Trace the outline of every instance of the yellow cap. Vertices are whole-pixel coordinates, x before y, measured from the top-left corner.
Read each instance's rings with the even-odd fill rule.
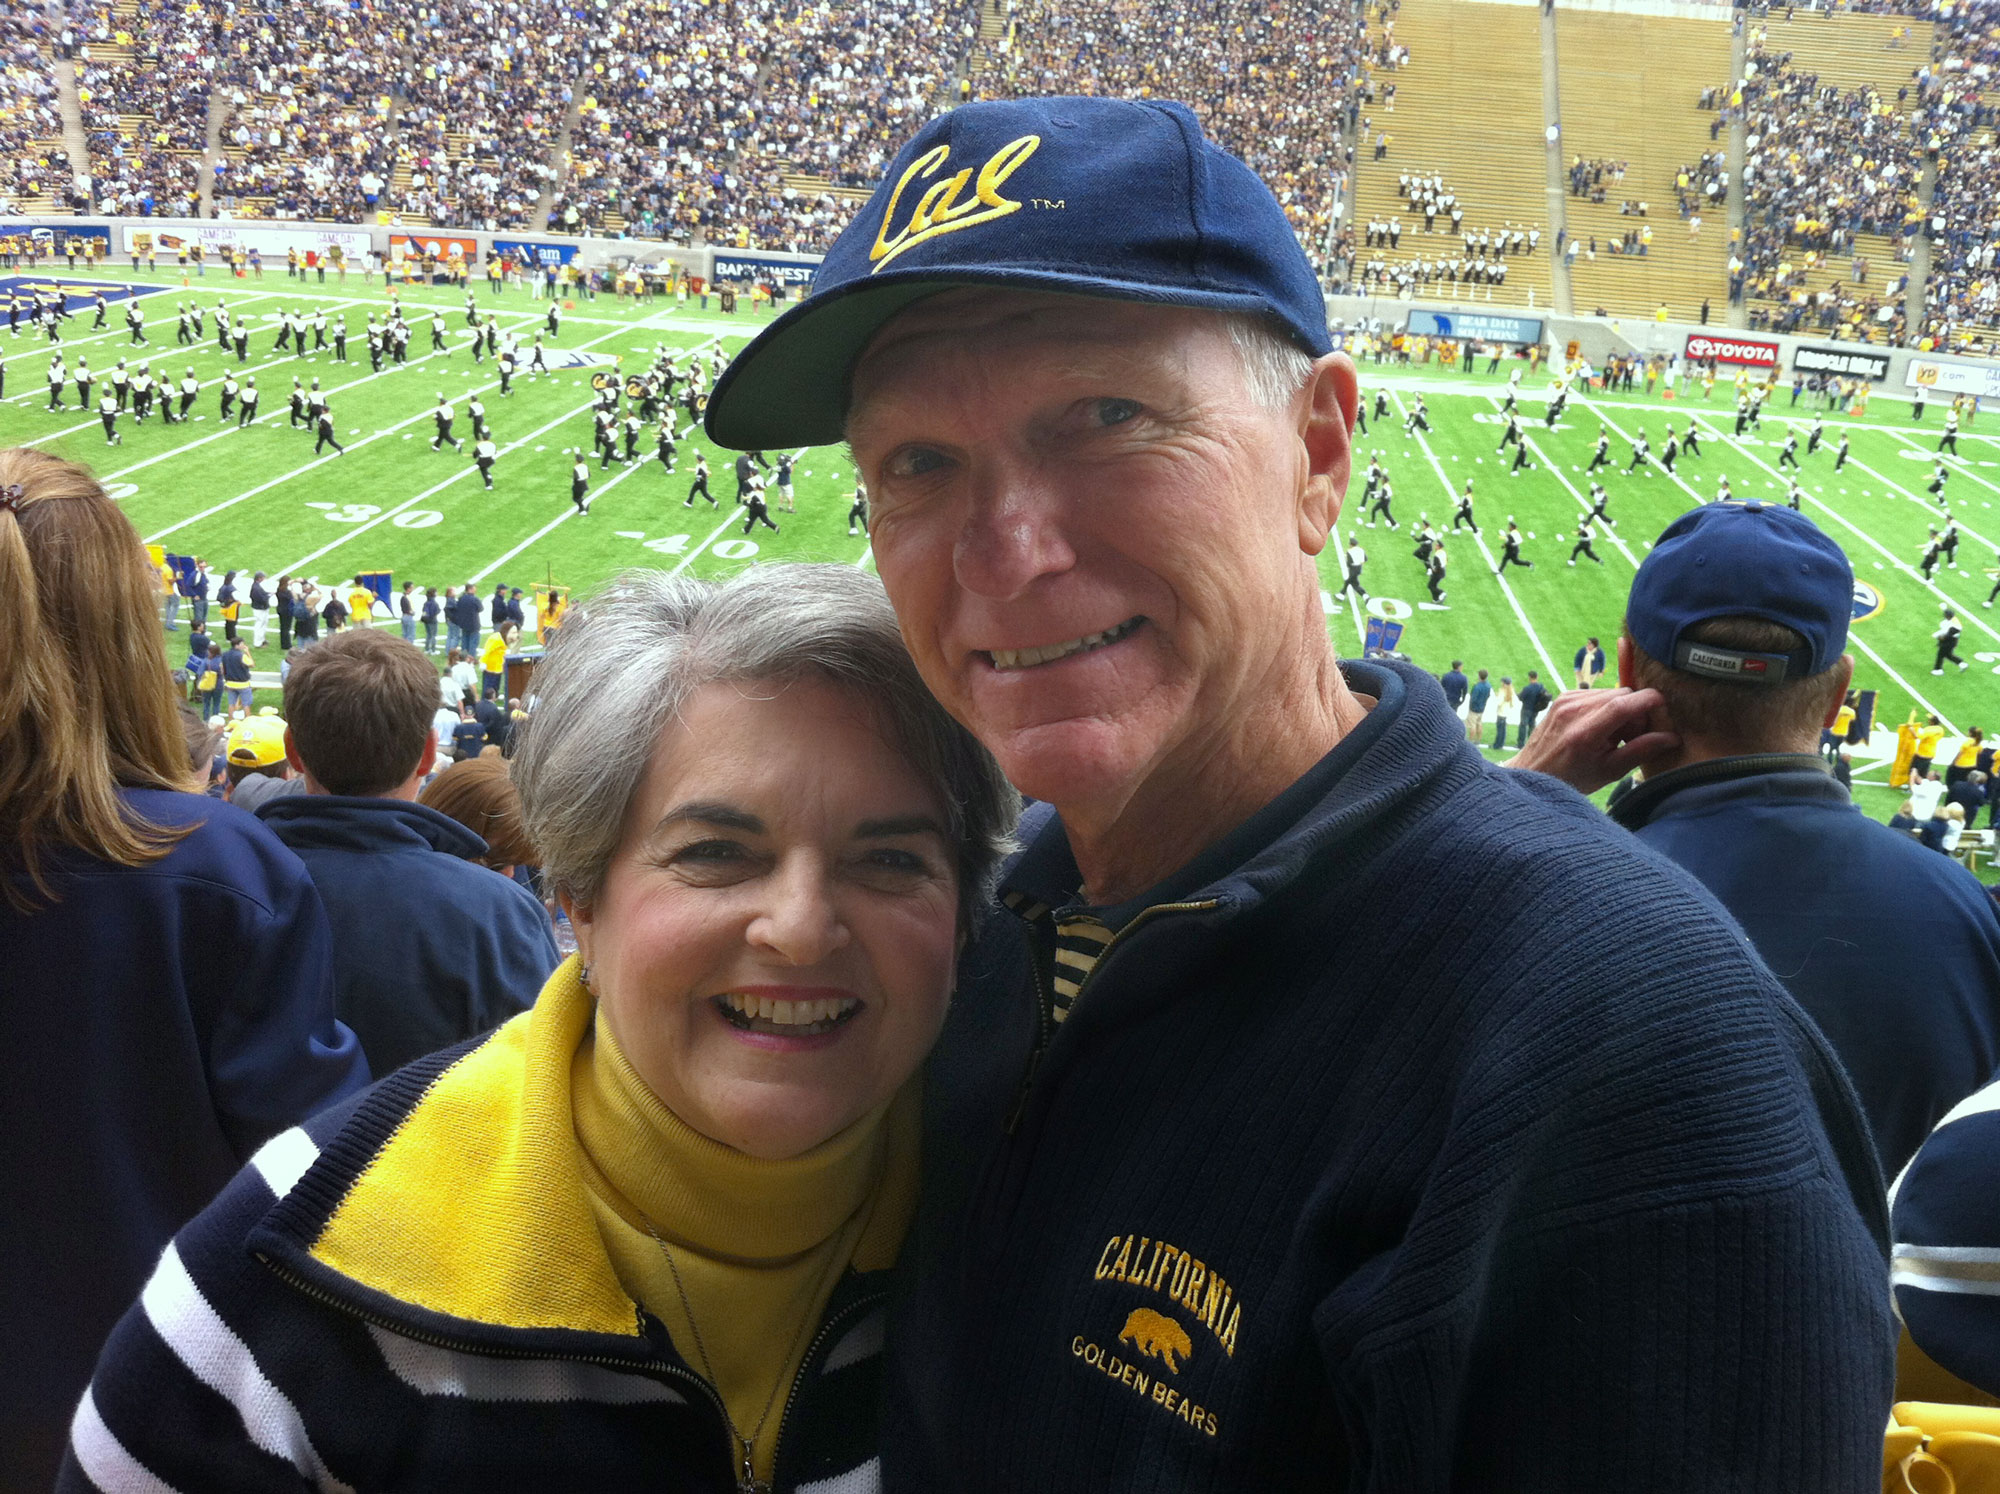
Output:
[[[233,724],[228,731],[226,761],[233,766],[258,768],[277,764],[285,759],[285,722],[274,715],[261,715],[242,719]]]

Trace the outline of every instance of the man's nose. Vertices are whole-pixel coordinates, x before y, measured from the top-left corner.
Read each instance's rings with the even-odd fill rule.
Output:
[[[1068,496],[1031,464],[1013,461],[986,464],[974,477],[970,507],[954,546],[954,572],[961,586],[979,595],[999,599],[1015,598],[1039,578],[1071,569],[1077,559],[1066,533],[1071,516]]]

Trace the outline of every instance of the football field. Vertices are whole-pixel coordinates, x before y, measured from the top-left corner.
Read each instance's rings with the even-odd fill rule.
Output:
[[[599,298],[566,309],[548,375],[521,374],[502,399],[494,363],[472,359],[461,291],[445,286],[398,288],[414,332],[407,365],[371,372],[361,329],[388,301],[381,283],[205,277],[184,288],[179,270],[152,275],[11,277],[12,288],[64,284],[76,317],[62,325],[67,363],[86,355],[100,381],[121,356],[178,382],[190,367],[203,386],[186,425],[120,420],[123,444],[107,448],[98,419],[65,387],[61,413],[47,410],[49,346],[32,328],[0,340],[6,371],[0,442],[34,444],[93,465],[147,541],[226,569],[309,576],[325,585],[371,570],[427,586],[588,586],[630,566],[710,574],[777,558],[869,564],[867,537],[846,533],[853,467],[838,447],[799,453],[796,512],[773,511],[781,532],[744,533],[731,472],[734,457],[687,431],[672,476],[654,458],[648,429],[636,464],[591,462],[592,512],[583,518],[569,505],[570,452],[590,448],[593,378],[642,371],[658,349],[734,352],[766,318]],[[1400,650],[1434,671],[1457,659],[1522,683],[1529,668],[1566,687],[1575,650],[1593,634],[1611,651],[1633,570],[1672,517],[1714,496],[1725,474],[1736,498],[1783,500],[1778,451],[1790,426],[1799,430],[1806,511],[1844,547],[1855,565],[1857,685],[1879,691],[1878,720],[1893,727],[1913,709],[1937,714],[1954,731],[1994,724],[2000,612],[1984,607],[2000,556],[2000,425],[1965,428],[1947,492],[1963,536],[1955,559],[1926,580],[1917,570],[1927,532],[1943,515],[1925,491],[1944,413],[1878,394],[1865,419],[1828,411],[1822,449],[1802,455],[1813,400],[1775,392],[1759,431],[1733,438],[1733,390],[1725,377],[1705,402],[1694,384],[1678,399],[1648,393],[1575,395],[1553,431],[1544,426],[1547,371],[1522,383],[1530,470],[1497,453],[1505,375],[1365,364],[1360,375],[1371,424],[1358,439],[1348,504],[1320,565],[1329,628],[1343,652],[1358,652],[1371,614],[1403,625]],[[208,336],[192,348],[175,346],[175,304],[225,302],[253,319],[249,363],[240,366]],[[274,352],[278,313],[320,306],[347,319],[349,362]],[[1577,518],[1589,509],[1585,472],[1601,427],[1611,437],[1610,530],[1595,542],[1600,562],[1568,564]],[[346,454],[314,455],[312,432],[288,426],[287,397],[294,376],[323,383]],[[1396,529],[1360,527],[1362,472],[1377,453],[1394,484]],[[224,368],[257,373],[264,400],[253,427],[217,418]],[[1445,533],[1449,561],[1443,602],[1430,602],[1412,531],[1423,514]],[[501,449],[491,493],[472,465],[465,399],[477,390]],[[547,304],[479,287],[477,302],[529,346]],[[1960,612],[1967,669],[1933,676],[1931,635],[1946,601]],[[455,403],[468,454],[431,448],[430,408],[439,392]],[[1668,474],[1658,462],[1668,421],[1682,429],[1698,419],[1703,451]],[[1370,601],[1341,594],[1340,552],[1357,533],[1368,555],[1363,577]],[[1533,567],[1494,574],[1508,517],[1518,520]],[[706,451],[720,508],[685,506],[696,451]],[[1479,534],[1449,532],[1455,494],[1472,478]],[[150,346],[131,345],[122,322],[122,296],[140,298]],[[430,351],[429,308],[442,309],[451,330],[445,352]],[[1407,433],[1404,419],[1418,393],[1427,399],[1431,431]],[[112,303],[105,328],[95,330],[89,295],[101,283]],[[1643,428],[1653,457],[1632,471],[1632,440]],[[1832,470],[1841,430],[1853,439],[1845,471]]]

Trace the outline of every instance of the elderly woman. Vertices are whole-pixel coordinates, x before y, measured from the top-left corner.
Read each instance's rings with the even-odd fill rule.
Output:
[[[135,1489],[210,1484],[225,1467],[233,1487],[747,1490],[872,1487],[883,1283],[911,1216],[917,1172],[917,1071],[943,1020],[957,953],[1011,830],[1017,801],[990,758],[925,692],[877,583],[844,567],[761,567],[725,585],[632,575],[568,617],[536,679],[539,702],[513,770],[528,835],[577,932],[581,953],[553,974],[534,1009],[482,1040],[410,1065],[355,1103],[278,1137],[179,1239],[111,1340],[76,1418],[65,1488]]]

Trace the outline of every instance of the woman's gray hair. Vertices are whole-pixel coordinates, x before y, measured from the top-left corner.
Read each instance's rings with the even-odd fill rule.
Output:
[[[1010,848],[1020,800],[989,753],[934,700],[908,653],[878,579],[846,565],[781,564],[753,567],[720,584],[648,571],[626,573],[566,612],[533,681],[533,706],[511,769],[525,824],[551,888],[586,905],[595,901],[621,836],[628,807],[667,725],[694,691],[717,682],[780,684],[813,677],[846,689],[878,713],[886,735],[944,805],[958,862],[962,919],[989,895],[999,860]]]

